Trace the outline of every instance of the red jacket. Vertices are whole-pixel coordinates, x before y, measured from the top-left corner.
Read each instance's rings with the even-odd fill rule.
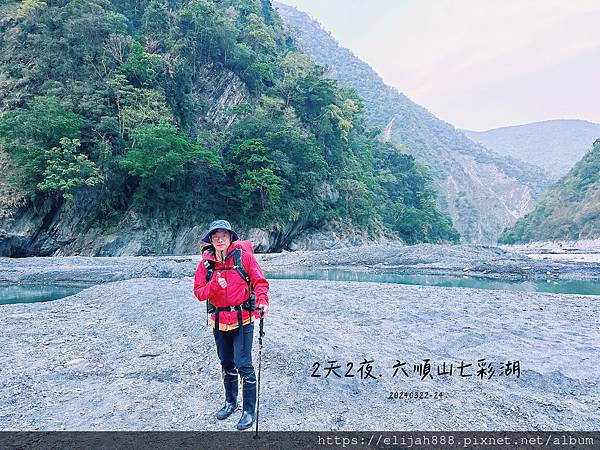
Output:
[[[210,303],[216,307],[235,306],[241,304],[250,297],[250,293],[248,284],[235,269],[218,271],[221,268],[234,266],[234,257],[230,258],[223,263],[216,261],[214,255],[207,251],[213,246],[207,245],[202,248],[203,258],[196,270],[194,284],[194,295],[201,301],[210,300]],[[237,240],[232,243],[228,249],[228,255],[236,248],[242,248],[242,263],[250,279],[251,284],[256,297],[256,305],[268,304],[268,294],[269,284],[253,253],[252,241],[243,241]],[[219,311],[219,330],[226,331],[238,328],[238,320],[237,311]],[[242,320],[245,325],[260,317],[259,311],[254,311],[251,316],[248,310],[242,310]],[[210,281],[206,283],[206,268],[204,264],[204,260],[214,261],[214,272]],[[216,279],[220,277],[225,279],[227,283],[226,288],[222,288]],[[214,329],[215,313],[211,313],[211,324]]]

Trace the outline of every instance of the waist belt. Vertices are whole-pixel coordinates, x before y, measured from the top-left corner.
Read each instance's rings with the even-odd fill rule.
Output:
[[[243,329],[242,310],[244,309],[250,312],[256,310],[255,296],[253,292],[250,298],[249,298],[241,304],[239,305],[223,307],[214,307],[215,317],[215,329],[219,331],[219,313],[222,311],[226,311],[230,312],[237,311],[238,324],[238,328],[236,332],[239,333]],[[246,346],[242,336],[242,349]]]
[[[234,311],[238,310],[245,309],[247,308],[243,308],[243,304],[241,305],[230,306],[224,307],[216,307],[215,309],[218,311]]]

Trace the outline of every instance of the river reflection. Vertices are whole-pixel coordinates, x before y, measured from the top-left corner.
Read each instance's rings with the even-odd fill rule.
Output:
[[[431,275],[415,275],[385,272],[379,272],[340,270],[296,270],[294,271],[275,271],[267,273],[267,278],[280,279],[304,279],[338,281],[348,281],[371,282],[448,287],[465,287],[482,289],[558,293],[589,295],[600,295],[600,281],[558,280],[538,280],[516,281],[498,280],[467,276]]]
[[[0,285],[0,305],[20,303],[30,303],[50,301],[66,297],[77,293],[89,286],[85,285],[26,285],[12,284],[10,285]]]

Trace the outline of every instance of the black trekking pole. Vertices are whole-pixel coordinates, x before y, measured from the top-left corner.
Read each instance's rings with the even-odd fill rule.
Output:
[[[256,431],[255,436],[252,437],[255,439],[259,439],[258,431],[259,425],[259,417],[260,395],[261,357],[262,351],[262,338],[265,334],[263,330],[264,312],[261,308],[260,311],[260,316],[259,329],[258,344],[259,354],[258,358],[259,362],[258,371],[258,378],[257,397],[256,420]]]

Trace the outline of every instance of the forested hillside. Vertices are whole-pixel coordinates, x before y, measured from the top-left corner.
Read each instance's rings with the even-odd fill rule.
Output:
[[[549,187],[549,181],[543,171],[536,167],[493,152],[469,139],[460,131],[438,118],[394,88],[387,86],[372,68],[343,47],[314,20],[304,13],[284,4],[276,3],[276,7],[284,20],[296,31],[301,47],[319,63],[328,68],[327,74],[335,78],[344,86],[353,86],[365,100],[367,124],[380,130],[382,138],[401,145],[427,167],[438,192],[439,207],[452,216],[453,223],[464,241],[493,243],[504,228],[532,209],[537,196]],[[381,44],[392,48],[403,43],[387,43]]]
[[[506,229],[498,241],[507,244],[522,242],[555,240],[600,239],[600,139],[597,139],[593,146],[566,176],[560,179],[541,200],[534,210],[518,221],[513,227]]]
[[[193,252],[200,230],[215,217],[227,217],[243,229],[259,228],[269,235],[263,250],[285,249],[301,231],[342,223],[347,229],[399,236],[408,242],[454,240],[459,236],[437,208],[424,168],[401,149],[379,141],[365,122],[364,103],[354,90],[341,87],[300,51],[268,0],[156,0],[120,1],[98,0],[0,1],[0,197],[1,222],[0,253],[7,255],[50,254],[139,254]]]
[[[562,177],[580,160],[600,134],[600,124],[590,122],[582,120],[550,120],[546,121],[515,126],[505,127],[479,132],[463,130],[465,134],[475,141],[501,154],[534,164],[544,169],[555,179]]]

